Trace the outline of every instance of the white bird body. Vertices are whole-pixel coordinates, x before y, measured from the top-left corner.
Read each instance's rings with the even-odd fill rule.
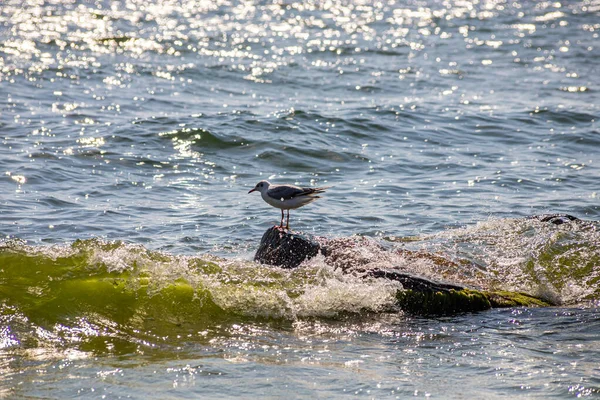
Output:
[[[327,187],[312,188],[300,187],[293,185],[274,185],[267,181],[261,181],[251,190],[248,193],[259,191],[263,200],[270,205],[274,207],[282,210],[282,217],[280,227],[283,228],[283,210],[288,210],[286,229],[289,228],[289,210],[301,207],[319,198],[318,194],[323,193]]]

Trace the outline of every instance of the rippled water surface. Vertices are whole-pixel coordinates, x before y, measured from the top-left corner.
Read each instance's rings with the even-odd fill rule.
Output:
[[[0,235],[0,397],[252,397],[330,397],[346,395],[365,397],[555,397],[598,396],[600,385],[599,315],[600,249],[599,233],[600,117],[600,1],[302,1],[8,1],[0,3]],[[294,271],[279,271],[250,262],[263,231],[279,221],[280,213],[247,191],[264,178],[276,183],[332,187],[318,201],[291,213],[291,228],[333,238],[361,235],[363,241],[353,258],[360,265],[398,267],[429,278],[478,287],[525,292],[561,306],[543,309],[507,309],[443,318],[420,318],[402,314],[393,303],[397,285],[347,276],[316,259]],[[469,260],[446,268],[402,255],[402,250],[433,252],[453,260]],[[589,222],[555,225],[525,218],[546,213],[567,213]]]

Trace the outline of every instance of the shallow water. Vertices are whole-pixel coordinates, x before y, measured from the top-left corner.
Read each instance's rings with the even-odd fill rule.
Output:
[[[205,396],[211,397],[252,396],[306,396],[314,392],[319,398],[345,395],[373,397],[474,397],[478,398],[523,397],[553,397],[560,398],[596,395],[599,386],[598,367],[599,345],[596,333],[598,327],[598,309],[546,309],[542,310],[503,310],[439,320],[397,320],[393,317],[358,322],[351,320],[311,322],[282,325],[248,321],[223,327],[221,332],[197,332],[193,323],[182,329],[177,348],[162,344],[125,356],[105,355],[97,357],[78,352],[39,351],[35,354],[19,354],[19,358],[27,360],[19,364],[19,374],[13,372],[14,360],[4,359],[3,364],[9,372],[3,375],[4,385],[15,387],[15,394],[39,397],[60,393],[83,397],[120,396],[170,398]]]
[[[598,189],[599,163],[598,30],[599,2],[418,1],[373,3],[356,1],[267,2],[179,1],[33,1],[3,1],[0,11],[0,233],[4,238],[0,250],[0,397],[195,397],[322,396],[543,397],[598,396],[600,374],[597,336],[600,265],[598,222],[553,225],[523,218],[546,213],[567,213],[588,221],[600,221]],[[291,213],[291,228],[328,237],[363,236],[355,262],[374,267],[396,266],[430,278],[478,287],[522,291],[561,304],[561,308],[496,310],[441,319],[406,316],[395,307],[396,284],[346,276],[317,259],[294,271],[280,271],[250,262],[262,232],[279,221],[279,212],[247,192],[258,180],[331,187],[321,200]],[[454,270],[403,257],[396,249],[422,250],[473,263]]]

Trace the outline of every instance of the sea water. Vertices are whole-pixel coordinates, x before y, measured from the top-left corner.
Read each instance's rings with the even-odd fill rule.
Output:
[[[600,281],[599,112],[600,1],[304,1],[8,1],[0,3],[0,388],[3,398],[177,398],[338,397],[533,398],[598,396],[600,391]],[[262,179],[305,186],[332,186],[317,202],[291,212],[291,229],[329,238],[360,237],[355,261],[373,268],[402,267],[427,278],[468,286],[522,292],[550,301],[555,307],[501,309],[442,317],[419,317],[399,311],[394,298],[401,284],[342,273],[318,257],[291,271],[256,264],[251,260],[264,230],[279,222],[280,212],[247,191]],[[432,253],[457,262],[454,269],[402,256],[404,250]],[[550,213],[568,213],[588,222],[555,225],[526,217]]]

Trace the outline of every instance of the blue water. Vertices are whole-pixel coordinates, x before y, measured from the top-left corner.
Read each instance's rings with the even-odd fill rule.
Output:
[[[567,213],[588,221],[600,221],[599,40],[600,2],[486,1],[411,0],[404,2],[316,1],[306,2],[146,1],[18,1],[0,4],[0,233],[7,256],[0,268],[0,397],[230,397],[329,397],[345,395],[372,397],[559,397],[598,395],[600,374],[597,330],[600,271],[599,224],[557,226],[524,220],[534,214]],[[394,309],[386,284],[371,285],[339,276],[319,259],[294,276],[262,276],[264,267],[250,262],[263,231],[279,222],[280,212],[247,191],[262,179],[305,186],[332,186],[320,200],[290,213],[292,229],[335,238],[359,235],[370,240],[353,255],[359,263],[380,267],[391,263],[428,277],[463,284],[526,292],[562,305],[558,308],[497,310],[439,320],[407,316]],[[149,277],[144,303],[125,302],[129,315],[113,314],[119,302],[94,302],[72,287],[85,284],[85,273]],[[422,250],[479,263],[484,268],[449,270],[382,252],[376,242],[388,249]],[[193,316],[172,308],[164,287],[182,281],[191,284]],[[223,268],[217,277],[195,272],[198,260],[211,260]],[[82,240],[87,251],[82,267],[75,249]],[[70,301],[90,305],[62,312]],[[209,308],[195,308],[200,300],[210,302]],[[325,277],[316,283],[303,275]]]

